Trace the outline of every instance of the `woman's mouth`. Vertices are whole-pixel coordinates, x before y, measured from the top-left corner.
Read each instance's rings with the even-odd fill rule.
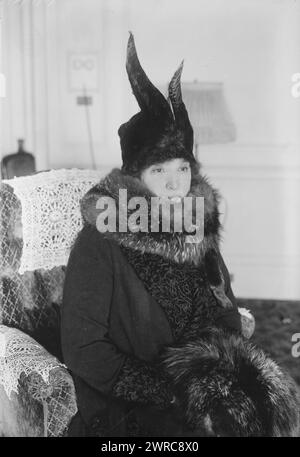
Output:
[[[183,198],[177,195],[175,196],[161,196],[160,199],[161,203],[166,202],[173,203],[173,204],[181,202],[182,199]]]
[[[179,196],[172,196],[174,197],[169,197],[169,200],[173,203],[179,203],[181,201],[181,197]]]

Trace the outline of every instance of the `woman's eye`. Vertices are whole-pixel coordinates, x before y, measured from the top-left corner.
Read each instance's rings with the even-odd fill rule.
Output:
[[[187,166],[183,166],[180,168],[180,172],[181,171],[187,172],[189,169],[189,167]]]
[[[159,173],[163,171],[163,169],[161,168],[155,168],[154,170],[153,168],[151,172],[154,173]]]

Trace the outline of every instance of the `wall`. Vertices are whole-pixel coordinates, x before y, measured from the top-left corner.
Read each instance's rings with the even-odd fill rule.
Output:
[[[222,250],[234,278],[233,286],[237,295],[300,299],[300,248],[299,244],[300,218],[295,209],[299,207],[300,167],[300,100],[290,96],[291,75],[300,71],[300,2],[289,0],[231,0],[225,3],[220,0],[156,0],[58,0],[22,1],[4,0],[3,45],[3,65],[7,78],[7,97],[2,102],[1,154],[14,151],[17,137],[24,136],[28,149],[36,154],[39,169],[67,167],[88,167],[92,165],[85,108],[76,104],[78,93],[71,90],[70,77],[70,56],[79,53],[94,54],[98,65],[97,89],[89,92],[94,101],[89,110],[92,136],[97,167],[109,167],[120,164],[120,153],[117,132],[118,126],[137,111],[137,105],[131,93],[124,65],[128,30],[134,31],[141,62],[155,84],[166,84],[181,61],[185,59],[183,80],[222,81],[231,114],[236,124],[238,137],[236,143],[201,147],[200,158],[203,168],[224,197],[222,207],[225,212]]]
[[[122,88],[120,84],[121,63],[123,71],[123,60],[119,56],[122,47],[124,55],[124,42],[121,38],[123,11],[124,2],[93,0],[64,0],[58,1],[52,0],[22,1],[4,0],[4,10],[3,33],[5,37],[3,49],[3,65],[7,78],[7,96],[3,103],[4,128],[1,137],[1,148],[2,154],[15,150],[16,140],[20,136],[26,138],[27,148],[36,154],[39,169],[74,166],[83,167],[91,166],[91,160],[85,107],[77,105],[76,100],[80,92],[72,91],[70,85],[70,72],[69,57],[75,53],[91,53],[96,56],[98,64],[98,89],[93,92],[93,104],[90,108],[91,131],[98,165],[103,165],[104,162],[117,163],[119,158],[116,152],[111,150],[111,138],[115,133],[111,126],[113,117],[114,122],[122,122]],[[111,86],[115,88],[111,94]]]

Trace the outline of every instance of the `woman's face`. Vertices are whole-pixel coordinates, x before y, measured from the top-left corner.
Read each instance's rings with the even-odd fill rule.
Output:
[[[189,193],[191,182],[191,170],[189,162],[184,159],[181,158],[177,159],[173,159],[160,163],[152,165],[144,170],[141,175],[141,180],[154,195],[161,197],[167,197],[176,201],[176,199],[185,197]]]

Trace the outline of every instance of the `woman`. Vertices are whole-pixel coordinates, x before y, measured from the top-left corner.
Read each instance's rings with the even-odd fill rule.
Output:
[[[176,368],[172,379],[175,364],[171,354],[167,352],[165,360],[171,361],[168,371],[160,362],[163,351],[174,344],[185,341],[211,326],[237,338],[241,332],[241,320],[231,288],[228,272],[218,248],[220,228],[218,206],[218,194],[200,174],[198,165],[193,155],[193,132],[181,96],[180,85],[182,64],[172,78],[169,88],[170,104],[148,79],[138,60],[132,34],[128,41],[126,66],[132,90],[142,110],[119,128],[123,165],[121,170],[115,169],[86,195],[82,201],[82,213],[85,223],[71,252],[66,276],[62,314],[62,345],[65,362],[73,374],[79,409],[69,428],[69,436],[180,436],[213,434],[211,417],[207,415],[195,423],[195,414],[187,421],[188,413],[185,409],[191,398],[175,383],[181,367]],[[185,197],[204,197],[204,238],[189,244],[186,239],[190,234],[185,227],[180,233],[173,229],[163,232],[160,218],[158,231],[151,231],[150,221],[144,232],[133,229],[121,230],[120,213],[132,216],[133,211],[121,205],[118,191],[126,189],[128,203],[133,196],[146,199],[148,215],[151,216],[151,198],[156,196],[169,201],[171,206]],[[101,213],[99,202],[100,197],[111,197],[116,207],[116,231],[98,232]],[[239,413],[237,421],[245,415],[239,398]],[[192,208],[193,223],[197,219]],[[175,220],[174,211],[170,222]],[[184,354],[184,360],[188,359],[188,354]]]

